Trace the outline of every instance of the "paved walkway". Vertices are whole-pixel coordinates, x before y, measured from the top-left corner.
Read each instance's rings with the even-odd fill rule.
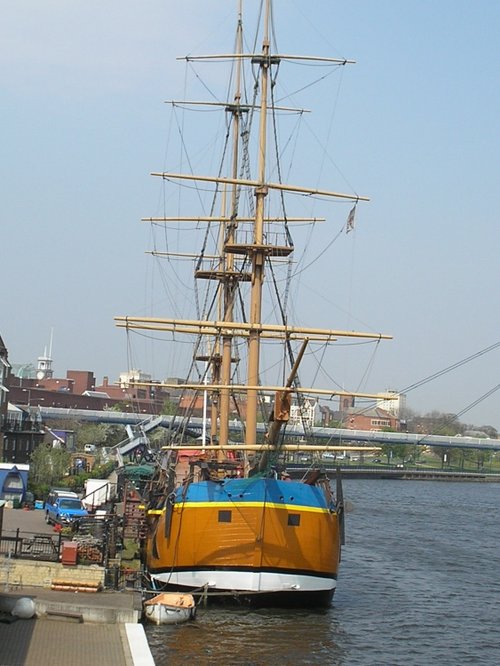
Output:
[[[55,609],[55,615],[46,615],[47,619],[19,619],[9,623],[0,622],[0,666],[99,666],[155,666],[141,623],[106,623],[106,611],[110,609],[127,610],[134,607],[137,602],[133,594],[119,592],[91,594],[77,594],[69,592],[56,592],[40,588],[25,588],[16,591],[0,591],[0,606],[7,610],[20,597],[32,597],[37,604],[43,604],[44,608]],[[90,612],[103,613],[104,622],[81,622],[77,616]]]
[[[17,597],[31,597],[35,602],[38,617],[43,619],[18,620],[8,623],[0,622],[0,666],[155,666],[148,646],[143,627],[137,620],[140,607],[140,595],[131,591],[116,592],[82,593],[55,591],[40,587],[5,587],[0,584],[0,608],[6,619],[11,619],[10,613]],[[19,528],[23,531],[42,534],[53,533],[53,528],[45,524],[43,510],[28,511],[5,509],[3,519],[3,533],[9,533]]]
[[[104,666],[135,666],[127,639],[125,625],[84,624],[55,620],[20,620],[10,624],[0,624],[0,666],[88,666],[92,664]]]

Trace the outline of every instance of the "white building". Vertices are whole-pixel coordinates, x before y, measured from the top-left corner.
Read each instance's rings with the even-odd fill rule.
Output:
[[[399,418],[406,408],[406,394],[399,393],[396,391],[388,389],[384,394],[380,394],[381,397],[377,400],[376,406],[390,413]],[[386,398],[387,395],[394,396],[390,398]]]
[[[302,407],[296,404],[291,404],[290,413],[289,425],[296,426],[304,425],[307,427],[313,427],[315,423],[317,407],[318,403],[315,399],[304,399]]]
[[[119,378],[119,384],[121,388],[125,388],[129,387],[131,383],[144,382],[151,382],[152,378],[150,374],[145,373],[140,370],[136,369],[131,370],[126,372],[120,373]]]

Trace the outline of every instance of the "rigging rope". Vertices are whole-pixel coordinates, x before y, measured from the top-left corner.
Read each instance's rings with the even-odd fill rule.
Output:
[[[499,341],[491,345],[439,371],[402,389],[400,393],[407,393],[420,387],[427,383],[456,369],[480,357],[500,347],[500,341]]]

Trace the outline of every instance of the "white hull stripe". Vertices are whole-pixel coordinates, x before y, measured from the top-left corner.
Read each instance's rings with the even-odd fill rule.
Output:
[[[257,593],[268,592],[317,592],[334,590],[336,586],[336,580],[329,578],[325,578],[300,574],[289,574],[283,573],[232,571],[209,570],[199,571],[192,571],[167,572],[159,574],[152,574],[152,578],[163,584],[168,584],[193,589],[203,588],[206,586],[209,590],[232,590],[240,592],[253,592]]]

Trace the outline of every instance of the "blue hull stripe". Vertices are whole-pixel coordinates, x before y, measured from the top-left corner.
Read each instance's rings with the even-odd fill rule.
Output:
[[[185,488],[179,488],[176,493],[176,503],[196,503],[237,504],[242,505],[248,503],[253,505],[267,503],[281,505],[301,506],[305,508],[331,510],[335,508],[333,504],[329,506],[323,490],[319,487],[292,481],[282,481],[274,479],[250,478],[241,479],[226,479],[219,483],[211,481],[206,481],[189,484],[187,493]]]

